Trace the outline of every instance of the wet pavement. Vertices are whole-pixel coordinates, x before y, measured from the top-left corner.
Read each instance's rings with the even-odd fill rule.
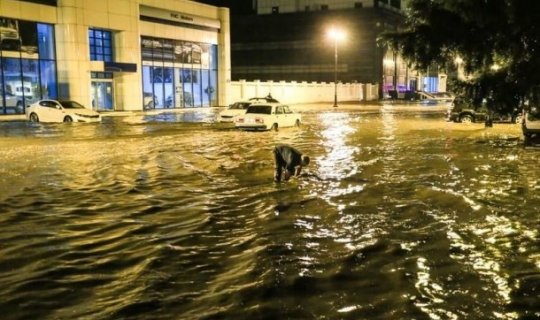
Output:
[[[345,105],[335,108],[319,105],[300,105],[304,125],[275,132],[239,132],[229,125],[214,123],[216,109],[106,116],[101,124],[38,124],[21,121],[0,122],[0,227],[0,307],[6,319],[478,319],[540,319],[540,222],[537,209],[540,205],[539,148],[524,148],[520,125],[496,124],[491,128],[446,122],[443,108],[395,105]],[[273,183],[271,149],[278,143],[289,143],[313,158],[304,177],[279,184]]]

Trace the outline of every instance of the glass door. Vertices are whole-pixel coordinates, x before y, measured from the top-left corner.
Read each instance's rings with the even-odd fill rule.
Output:
[[[100,111],[112,111],[114,108],[114,103],[113,84],[112,80],[104,80],[94,81],[94,79],[91,83],[92,89],[92,109]]]

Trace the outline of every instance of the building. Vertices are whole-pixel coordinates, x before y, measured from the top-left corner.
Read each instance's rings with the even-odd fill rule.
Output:
[[[397,29],[403,21],[403,9],[406,2],[400,0],[257,0],[252,2],[254,14],[246,14],[236,15],[233,11],[231,21],[232,65],[232,80],[238,80],[332,82],[337,78],[339,82],[378,83],[380,97],[390,96],[403,97],[406,92],[415,90],[440,91],[443,79],[434,69],[431,75],[422,75],[410,69],[404,61],[395,53],[379,45],[377,39],[381,32]],[[336,44],[326,36],[329,29],[339,29],[346,33],[345,39]]]
[[[43,98],[58,98],[73,99],[99,111],[142,110],[146,109],[206,107],[225,104],[230,71],[229,9],[184,0],[155,1],[151,0],[0,0],[0,114],[23,113],[26,105]]]

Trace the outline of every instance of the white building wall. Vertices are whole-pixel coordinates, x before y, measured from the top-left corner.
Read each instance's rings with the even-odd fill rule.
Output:
[[[284,82],[286,81],[275,82],[271,81],[263,82],[257,80],[253,81],[240,80],[231,82],[227,105],[234,103],[235,101],[244,100],[255,97],[263,97],[271,94],[273,98],[285,103],[304,103],[329,102],[334,102],[334,92],[335,88],[334,83],[300,82]],[[337,87],[338,101],[374,101],[379,99],[378,94],[378,84],[343,83],[339,83]]]

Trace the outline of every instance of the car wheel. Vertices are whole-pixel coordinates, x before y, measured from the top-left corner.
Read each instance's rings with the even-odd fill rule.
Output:
[[[459,121],[459,122],[464,123],[470,123],[474,122],[474,119],[472,115],[467,114],[460,116]]]
[[[274,123],[271,128],[272,131],[278,131],[278,124],[276,123]]]
[[[39,122],[39,118],[37,114],[35,113],[31,113],[29,117],[30,121],[33,122]]]
[[[300,127],[300,123],[301,124],[299,119],[297,119],[295,123],[296,128],[297,127]]]
[[[70,116],[66,116],[63,121],[64,122],[69,122],[67,123],[73,122],[73,120]]]

